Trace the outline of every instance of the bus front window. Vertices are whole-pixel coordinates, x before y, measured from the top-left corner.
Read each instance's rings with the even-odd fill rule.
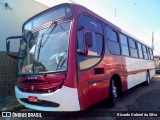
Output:
[[[29,39],[27,43],[25,42],[21,44],[20,52],[20,56],[23,58],[19,60],[19,74],[31,74],[44,72],[59,71],[63,71],[67,69],[68,48],[69,34],[70,26],[71,22],[70,21],[68,22],[58,23],[52,26],[39,31],[35,33],[33,33],[32,37],[28,38]]]

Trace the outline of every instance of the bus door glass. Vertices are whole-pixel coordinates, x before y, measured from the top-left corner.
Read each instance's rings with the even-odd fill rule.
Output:
[[[82,95],[80,95],[80,100],[81,102],[81,98],[87,99],[93,99],[87,104],[91,104],[97,101],[98,101],[105,96],[103,93],[107,94],[105,92],[101,92],[104,90],[102,86],[102,82],[101,80],[105,79],[105,69],[104,71],[105,66],[106,65],[101,62],[103,56],[104,50],[104,37],[102,28],[102,24],[97,20],[89,16],[85,15],[81,15],[78,22],[77,35],[77,56],[78,76],[78,82],[79,90],[82,91]],[[88,91],[86,92],[83,95],[83,91]],[[97,93],[98,91],[98,95]]]

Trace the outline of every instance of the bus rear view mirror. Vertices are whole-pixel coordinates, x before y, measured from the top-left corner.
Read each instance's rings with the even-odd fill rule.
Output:
[[[86,32],[85,35],[85,41],[86,47],[90,48],[91,47],[93,46],[93,33],[91,32]]]
[[[86,56],[88,55],[88,51],[90,47],[91,48],[93,45],[94,33],[89,31],[90,32],[86,31],[88,32],[85,32],[84,36],[84,40],[85,41],[81,42],[81,48],[77,49],[78,54]],[[80,43],[79,42],[79,44],[80,44]],[[82,48],[82,46],[83,46],[83,47]]]
[[[8,37],[6,40],[6,47],[7,55],[13,58],[17,59],[18,57],[18,47],[20,42],[16,40],[19,40],[23,38],[22,36],[14,36],[12,37]],[[11,47],[12,45],[12,49]],[[17,48],[17,49],[16,50],[16,48]]]

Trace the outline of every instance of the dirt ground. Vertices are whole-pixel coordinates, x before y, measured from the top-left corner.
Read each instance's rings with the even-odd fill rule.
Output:
[[[160,75],[156,75],[151,81],[151,84],[148,86],[143,85],[145,84],[141,84],[125,92],[117,99],[117,103],[115,107],[111,108],[108,106],[107,101],[108,100],[105,100],[99,103],[92,106],[86,110],[81,112],[75,112],[64,114],[60,114],[58,118],[55,113],[51,113],[51,114],[55,114],[55,117],[49,118],[40,118],[42,119],[49,120],[47,119],[61,120],[65,119],[67,120],[71,119],[76,120],[91,120],[89,119],[96,120],[105,120],[103,119],[112,120],[137,120],[156,120],[160,119],[160,117],[119,117],[113,116],[115,117],[109,117],[111,113],[115,115],[118,112],[124,111],[137,112],[156,112],[160,111]],[[24,108],[25,107],[21,106],[20,105],[16,100],[13,96],[9,98],[1,98],[0,103],[0,110],[6,110],[8,105],[8,107],[14,106],[18,106],[18,110],[16,107],[13,109],[17,109],[14,111],[28,111],[37,112],[32,110]],[[1,119],[8,120],[13,119],[18,120],[23,118],[3,118]],[[7,102],[7,99],[11,100],[9,101],[11,102]],[[34,119],[36,118],[31,118]]]

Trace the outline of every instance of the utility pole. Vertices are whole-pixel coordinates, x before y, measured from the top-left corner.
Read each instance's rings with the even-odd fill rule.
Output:
[[[158,64],[159,62],[158,66],[160,66],[160,55],[158,53]]]
[[[154,53],[154,32],[152,32],[152,45],[153,53]],[[153,54],[153,55],[154,55],[154,54]]]

